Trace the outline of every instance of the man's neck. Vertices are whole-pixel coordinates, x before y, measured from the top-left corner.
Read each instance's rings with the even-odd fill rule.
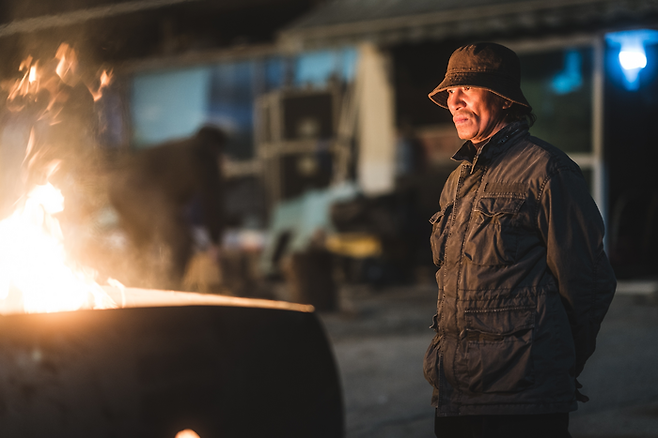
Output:
[[[476,142],[471,141],[471,142],[478,152],[480,151],[482,147],[486,145],[490,141],[493,136],[493,134],[491,137],[487,138],[487,139],[476,143]]]
[[[478,151],[490,141],[499,131],[503,129],[510,124],[508,123],[500,123],[485,139],[479,140],[470,140],[473,145]]]

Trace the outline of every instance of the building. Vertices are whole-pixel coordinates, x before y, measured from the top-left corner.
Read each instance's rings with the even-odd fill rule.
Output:
[[[658,3],[651,1],[584,0],[547,2],[524,0],[493,1],[487,0],[442,1],[414,0],[340,0],[320,5],[279,34],[280,45],[291,52],[329,47],[356,46],[364,53],[381,58],[379,75],[389,79],[379,85],[381,95],[390,97],[378,102],[379,110],[388,112],[396,130],[409,132],[409,126],[424,146],[427,157],[438,169],[450,166],[448,159],[457,147],[448,113],[434,105],[425,96],[441,81],[451,51],[465,43],[486,40],[499,42],[515,50],[520,56],[522,64],[522,86],[538,117],[532,133],[561,147],[581,166],[608,226],[607,243],[611,258],[620,278],[654,275],[658,259],[652,250],[658,243],[658,180],[651,167],[658,157],[652,134],[652,121],[658,114]]]
[[[375,197],[403,189],[418,188],[421,215],[431,215],[446,175],[455,164],[448,159],[459,144],[448,114],[425,97],[442,78],[450,53],[463,43],[493,39],[519,52],[523,68],[523,88],[539,119],[531,132],[563,148],[581,166],[608,226],[607,246],[620,278],[652,275],[658,256],[652,249],[658,242],[657,222],[658,208],[658,176],[651,168],[658,152],[653,146],[652,121],[658,113],[658,3],[654,0],[563,0],[550,3],[536,0],[442,0],[340,0],[328,1],[298,0],[219,2],[204,0],[131,1],[97,0],[90,2],[6,2],[0,30],[0,48],[6,61],[0,69],[5,78],[24,55],[52,52],[60,41],[70,41],[96,63],[114,66],[117,80],[101,111],[111,121],[101,140],[109,148],[142,148],[170,138],[189,135],[205,122],[217,123],[232,132],[228,173],[231,179],[236,227],[263,227],[273,206],[281,200],[292,199],[309,190],[351,180],[366,196]]]

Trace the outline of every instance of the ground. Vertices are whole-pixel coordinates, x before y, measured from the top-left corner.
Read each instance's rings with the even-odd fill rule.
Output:
[[[319,313],[332,344],[340,372],[344,395],[347,438],[429,438],[433,437],[433,410],[429,404],[431,389],[422,374],[422,357],[434,333],[429,328],[435,305],[435,287],[428,285],[388,288],[378,291],[363,287],[343,287],[340,291],[340,312]],[[658,438],[658,379],[655,375],[658,363],[658,301],[650,297],[631,294],[616,295],[600,333],[597,348],[580,379],[584,386],[583,391],[591,400],[571,415],[570,430],[574,438]]]

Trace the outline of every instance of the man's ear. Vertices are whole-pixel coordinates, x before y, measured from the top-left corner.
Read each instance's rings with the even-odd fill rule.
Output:
[[[514,104],[512,103],[514,102],[506,100],[503,103],[503,107],[501,108],[505,110],[510,108],[512,108],[510,107]]]

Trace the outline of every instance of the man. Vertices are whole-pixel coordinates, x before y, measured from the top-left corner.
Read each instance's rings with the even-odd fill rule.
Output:
[[[534,115],[520,88],[520,64],[515,52],[494,43],[480,43],[459,48],[451,55],[444,81],[428,95],[436,104],[451,111],[460,138],[467,141],[452,158],[462,164],[449,176],[440,198],[440,211],[432,217],[431,243],[438,287],[437,313],[432,326],[437,334],[428,348],[424,363],[425,376],[434,388],[432,402],[436,409],[435,433],[437,437],[546,437],[555,438],[568,437],[568,413],[577,409],[577,400],[586,401],[576,380],[595,347],[595,339],[617,284],[603,247],[604,224],[578,166],[557,148],[528,134]]]
[[[130,280],[131,284],[162,288],[180,289],[183,276],[193,251],[192,223],[199,222],[206,228],[212,242],[209,251],[216,257],[224,227],[223,198],[223,181],[218,161],[227,139],[225,133],[217,128],[205,125],[192,138],[166,143],[140,152],[128,158],[112,179],[109,195],[110,200],[119,215],[121,223],[138,253],[139,258],[134,264],[138,278]],[[158,253],[163,253],[165,261],[164,266],[160,266]],[[191,211],[197,203],[200,207],[199,212]]]

